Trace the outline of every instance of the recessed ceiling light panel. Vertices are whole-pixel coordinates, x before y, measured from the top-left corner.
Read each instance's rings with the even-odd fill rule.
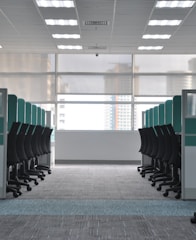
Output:
[[[140,46],[139,45],[138,50],[162,50],[163,48],[163,46]]]
[[[146,34],[141,37],[144,39],[169,39],[171,36],[172,35],[166,34]]]
[[[74,7],[74,2],[72,1],[67,0],[67,1],[51,0],[52,1],[46,0],[36,0],[37,5],[40,7],[54,7],[58,8],[62,7],[66,8],[70,8]]]
[[[78,34],[52,34],[52,37],[58,39],[79,39],[80,37],[80,35]]]
[[[181,25],[179,24],[183,21],[181,20],[150,20],[148,24],[148,25],[153,26],[174,26]]]
[[[67,20],[63,19],[45,19],[46,24],[49,25],[57,25],[66,26],[64,25],[74,26],[78,25],[78,24],[77,20],[71,19]]]
[[[159,8],[189,8],[193,7],[193,6],[195,3],[195,1],[157,1],[156,6],[154,7]]]
[[[57,45],[58,49],[67,50],[81,50],[84,48],[82,46],[78,45],[58,45],[58,47]]]

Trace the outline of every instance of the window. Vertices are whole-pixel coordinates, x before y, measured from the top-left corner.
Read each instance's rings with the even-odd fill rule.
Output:
[[[62,103],[57,104],[57,118],[58,120],[57,125],[57,129],[70,130],[131,130],[131,106],[130,102],[123,103],[122,98],[118,102],[118,96],[103,96],[105,95],[92,96],[91,102],[88,95],[83,95],[85,96],[78,96],[78,100],[82,97],[82,99],[88,99],[88,101],[81,102],[77,101],[71,103],[67,102],[63,105],[65,109],[61,109]],[[100,101],[95,101],[96,97]],[[123,123],[125,127],[120,127]],[[65,99],[69,96],[65,95]],[[105,98],[108,101],[104,101]],[[111,98],[109,102],[109,97]],[[62,96],[59,97],[62,99]],[[77,99],[77,96],[74,97]],[[128,97],[131,98],[131,96]]]

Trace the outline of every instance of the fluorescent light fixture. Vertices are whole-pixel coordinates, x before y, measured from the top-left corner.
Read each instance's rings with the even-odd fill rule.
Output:
[[[154,7],[159,8],[190,8],[194,5],[195,1],[157,1],[156,6]]]
[[[183,21],[181,20],[150,20],[148,24],[148,25],[153,26],[174,26],[181,25],[179,24]]]
[[[144,39],[169,39],[171,36],[172,35],[166,34],[146,34],[141,37]]]
[[[83,49],[82,46],[78,45],[59,45],[57,46],[59,50],[60,49],[71,50],[79,50]]]
[[[138,50],[162,50],[163,48],[163,46],[140,46],[139,45]]]
[[[74,2],[72,1],[67,0],[67,1],[52,0],[48,1],[50,0],[36,0],[37,5],[40,7],[54,7],[58,8],[62,7],[66,8],[70,8],[74,7]]]
[[[1,48],[3,48],[1,44],[0,47]]]
[[[67,25],[74,26],[78,25],[78,24],[77,20],[71,19],[67,20],[63,19],[45,19],[46,24],[49,25],[59,25],[63,26]]]
[[[58,39],[79,39],[80,37],[80,35],[78,34],[52,34],[52,37]]]

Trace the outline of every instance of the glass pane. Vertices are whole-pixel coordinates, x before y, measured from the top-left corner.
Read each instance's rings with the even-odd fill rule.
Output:
[[[55,55],[53,54],[0,54],[0,72],[6,72],[10,73],[11,72],[50,72],[55,71]]]
[[[168,75],[160,76],[156,75],[158,76],[139,76],[135,79],[134,84],[135,90],[134,88],[135,94],[136,95],[173,95],[181,95],[182,89],[194,89],[196,86],[196,77],[194,76],[190,76]]]
[[[57,83],[57,87],[58,93],[77,93],[104,94],[131,94],[132,91],[131,86],[131,78],[130,76],[114,75],[59,75],[58,78]]]
[[[131,130],[131,104],[60,104],[60,102],[57,106],[57,129],[60,130]]]
[[[9,94],[15,94],[18,98],[22,98],[26,101],[31,101],[29,102],[36,101],[54,101],[55,99],[55,80],[54,76],[50,75],[25,75],[27,74],[23,75],[17,74],[19,75],[12,75],[0,76],[0,84],[1,88],[7,88]]]
[[[138,130],[138,128],[142,128],[142,112],[154,107],[160,105],[158,104],[135,104],[134,107],[134,130]]]
[[[67,94],[60,94],[57,96],[57,100],[60,101],[71,101],[75,102],[80,101],[90,101],[94,102],[99,101],[97,102],[104,101],[117,101],[121,102],[126,101],[131,101],[132,97],[131,95],[78,95],[80,94],[76,95],[72,94],[71,95]]]
[[[135,66],[134,68],[136,72],[151,72],[170,73],[181,73],[192,72],[196,72],[196,55],[135,55]]]
[[[83,54],[73,54],[75,55],[67,54],[59,54],[58,57],[58,71],[61,72],[97,72],[118,73],[123,73],[132,72],[132,59],[131,55],[112,55],[100,54],[97,58],[95,55]]]

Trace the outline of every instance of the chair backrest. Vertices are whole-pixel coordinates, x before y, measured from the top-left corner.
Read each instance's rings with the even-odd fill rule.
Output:
[[[7,143],[7,165],[10,166],[16,164],[20,162],[20,160],[17,153],[17,148],[16,143],[17,139],[17,135],[19,131],[21,124],[20,122],[13,122],[11,126],[10,130],[8,134]]]
[[[32,142],[32,138],[35,127],[35,125],[30,124],[26,131],[24,145],[25,152],[29,160],[30,159],[36,156],[34,154],[33,152],[31,142]]]
[[[157,134],[158,144],[158,148],[156,158],[162,160],[163,157],[165,152],[165,145],[164,138],[164,134],[160,126],[161,125],[154,126],[155,129]]]
[[[164,142],[164,149],[165,147],[164,153],[162,159],[163,162],[168,163],[172,153],[171,135],[169,129],[168,130],[168,125],[161,125],[160,128],[162,129]]]
[[[20,160],[21,161],[28,160],[28,157],[25,151],[25,142],[26,132],[28,128],[29,125],[24,123],[22,123],[17,135],[16,141],[17,153]]]

